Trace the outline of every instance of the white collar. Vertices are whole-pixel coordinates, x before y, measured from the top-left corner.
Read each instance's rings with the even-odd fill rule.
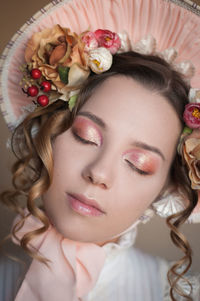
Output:
[[[137,234],[137,227],[135,226],[127,232],[121,235],[118,240],[117,242],[110,242],[103,245],[102,247],[105,251],[107,256],[110,255],[118,253],[117,251],[121,251],[130,247],[133,246],[133,245],[135,242]]]

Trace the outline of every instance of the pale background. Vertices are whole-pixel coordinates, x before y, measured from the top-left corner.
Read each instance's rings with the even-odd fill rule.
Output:
[[[50,1],[46,0],[34,0],[30,1],[24,0],[0,0],[0,32],[1,36],[0,49],[1,53],[6,44],[15,32],[18,29],[23,25],[25,21],[31,17],[35,12],[44,6]],[[138,239],[137,240],[136,245],[140,247],[146,251],[155,255],[158,255],[170,260],[177,260],[182,254],[181,252],[177,251],[171,242],[169,236],[169,232],[164,220],[157,217],[152,220],[152,221],[145,225],[140,226]],[[13,162],[13,157],[5,146],[9,133],[1,115],[0,117],[0,191],[8,188],[11,184],[11,179],[9,170]],[[193,266],[193,270],[200,272],[200,261],[199,257],[200,253],[200,237],[199,233],[200,229],[200,224],[198,225],[184,225],[183,230],[188,239],[191,244],[194,253]],[[4,237],[8,232],[13,216],[8,210],[0,206],[0,239]],[[200,1],[198,0],[195,2],[200,3]]]

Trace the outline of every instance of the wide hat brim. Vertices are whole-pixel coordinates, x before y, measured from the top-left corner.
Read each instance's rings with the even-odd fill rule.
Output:
[[[0,66],[0,106],[8,127],[12,130],[23,118],[23,107],[28,105],[29,99],[26,95],[22,93],[20,86],[20,82],[22,75],[19,67],[25,63],[24,57],[24,53],[26,45],[33,33],[56,24],[69,28],[78,34],[86,30],[107,29],[119,33],[125,31],[128,33],[131,43],[135,43],[139,40],[146,37],[150,34],[157,40],[157,51],[162,51],[173,46],[178,52],[178,56],[176,62],[188,61],[192,62],[195,67],[196,72],[191,81],[192,88],[200,88],[200,20],[199,16],[188,10],[171,2],[163,0],[63,0],[53,1],[38,12],[18,30],[6,47],[1,57]]]

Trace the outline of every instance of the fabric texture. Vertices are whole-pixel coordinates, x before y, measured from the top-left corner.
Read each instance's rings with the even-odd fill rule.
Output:
[[[171,301],[169,294],[169,287],[166,276],[169,267],[169,263],[157,257],[150,256],[135,248],[133,246],[128,248],[120,247],[119,243],[114,245],[118,246],[113,253],[113,248],[109,243],[104,246],[109,246],[110,256],[108,253],[105,263],[95,287],[91,291],[82,301],[122,301],[126,300],[137,301]],[[0,259],[0,301],[13,301],[18,288],[24,274],[21,264],[1,256]],[[200,301],[200,275],[192,276],[188,276],[188,278],[193,285],[193,301]],[[180,298],[178,300],[182,301]]]
[[[198,15],[200,15],[200,1],[198,0],[192,0],[194,1],[190,0],[169,0],[176,4],[181,6],[189,10]]]
[[[59,24],[64,27],[68,27],[77,33],[81,33],[89,28],[93,31],[99,28],[105,28],[119,33],[125,31],[127,32],[132,44],[150,35],[154,36],[158,44],[157,50],[162,51],[173,46],[178,52],[177,63],[185,61],[191,61],[196,68],[196,72],[191,82],[192,87],[197,88],[200,84],[200,56],[199,52],[200,22],[199,16],[171,2],[162,0],[147,0],[143,1],[133,0],[128,2],[124,0],[107,1],[99,0],[57,0],[52,2],[38,12],[18,31],[8,44],[3,53],[0,59],[0,107],[7,123],[11,130],[27,115],[28,104],[26,95],[22,93],[19,85],[22,75],[20,71],[20,67],[24,62],[24,54],[25,48],[29,39],[34,32]]]
[[[115,251],[110,253],[105,264],[95,287],[88,295],[87,297],[82,300],[87,301],[107,301],[105,300],[114,301],[131,301],[135,300],[140,301],[146,300],[151,301],[162,301],[162,285],[159,273],[159,263],[157,259],[142,252],[130,246],[129,248]]]
[[[50,225],[47,231],[32,239],[29,247],[37,250],[40,255],[48,259],[48,266],[38,260],[34,259],[31,264],[16,297],[15,301],[25,301],[23,300],[35,301],[39,300],[44,301],[66,300],[75,301],[84,296],[90,291],[98,279],[99,273],[103,265],[105,257],[104,249],[93,243],[84,243],[70,240],[63,237],[54,227]],[[24,234],[42,227],[42,223],[36,218],[27,213],[27,217],[23,226],[16,234],[17,238],[20,239],[24,236]],[[19,217],[17,217],[13,224],[18,223]],[[16,239],[12,239],[17,243]]]
[[[51,271],[45,266],[34,259],[17,294],[16,300],[24,301],[27,300],[45,300],[72,301],[76,300],[87,301],[130,301],[134,300],[139,301],[171,301],[169,294],[170,289],[167,280],[167,272],[171,265],[166,261],[159,258],[148,255],[133,247],[135,241],[137,230],[136,228],[131,230],[120,237],[117,243],[107,243],[101,247],[94,244],[73,242],[65,239],[66,245],[60,249],[62,238],[57,232],[50,228],[47,232],[34,243],[42,254],[52,260]],[[20,264],[9,260],[0,261],[0,278],[1,280],[0,301],[13,301],[20,282],[22,277]],[[187,277],[193,286],[193,301],[200,301],[200,275]],[[22,237],[24,233],[34,228],[38,228],[39,224],[35,218],[30,217],[18,236]],[[189,288],[185,283],[181,283],[181,286],[187,294]],[[63,255],[57,251],[63,249]],[[77,246],[82,247],[78,251]],[[64,268],[60,266],[64,264]]]
[[[112,249],[109,244],[104,246],[107,250],[107,256],[106,260],[95,287],[93,289],[83,301],[130,301],[171,301],[170,294],[170,287],[167,278],[167,273],[173,263],[168,262],[158,257],[149,255],[140,250],[136,249],[133,245],[129,245],[127,240],[127,245],[113,244]],[[192,286],[193,291],[192,296],[194,301],[200,301],[200,274],[198,275],[186,275],[187,280],[189,280]],[[180,288],[187,294],[191,291],[188,285],[183,280],[180,284]],[[181,301],[185,301],[185,299],[177,295],[177,300]]]

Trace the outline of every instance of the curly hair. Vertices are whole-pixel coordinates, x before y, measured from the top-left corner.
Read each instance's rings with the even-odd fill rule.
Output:
[[[145,86],[151,91],[157,91],[170,103],[176,112],[182,126],[184,128],[184,122],[182,118],[185,105],[188,103],[189,86],[181,75],[177,72],[166,62],[161,57],[150,55],[142,55],[132,51],[121,54],[117,54],[113,56],[113,63],[111,67],[108,71],[101,74],[96,74],[92,73],[82,87],[74,109],[70,113],[66,102],[59,100],[45,108],[39,109],[27,116],[23,122],[17,127],[12,137],[12,149],[17,159],[12,169],[14,190],[1,193],[1,201],[6,205],[21,215],[21,220],[14,226],[12,234],[16,239],[16,232],[22,227],[26,217],[23,212],[22,207],[27,207],[30,213],[37,218],[43,223],[43,227],[35,231],[30,232],[24,235],[20,242],[21,246],[33,257],[45,263],[46,259],[40,256],[35,252],[29,248],[29,242],[36,236],[46,231],[49,225],[49,221],[44,211],[39,209],[39,204],[41,196],[46,192],[52,183],[53,173],[53,156],[52,147],[54,139],[63,132],[70,128],[77,113],[94,92],[96,88],[111,76],[120,75],[130,77]],[[178,286],[178,280],[185,279],[184,275],[191,266],[192,258],[192,252],[188,242],[184,235],[179,231],[179,227],[187,220],[197,203],[197,194],[191,188],[190,182],[187,169],[181,157],[177,153],[171,166],[170,173],[170,177],[175,187],[180,188],[189,201],[187,207],[182,211],[167,218],[167,224],[170,229],[170,235],[174,244],[183,251],[184,256],[169,269],[168,278],[171,287],[170,292],[171,300],[176,301],[176,295],[178,294],[191,301],[193,297],[183,294]],[[24,206],[21,199],[26,201]]]

